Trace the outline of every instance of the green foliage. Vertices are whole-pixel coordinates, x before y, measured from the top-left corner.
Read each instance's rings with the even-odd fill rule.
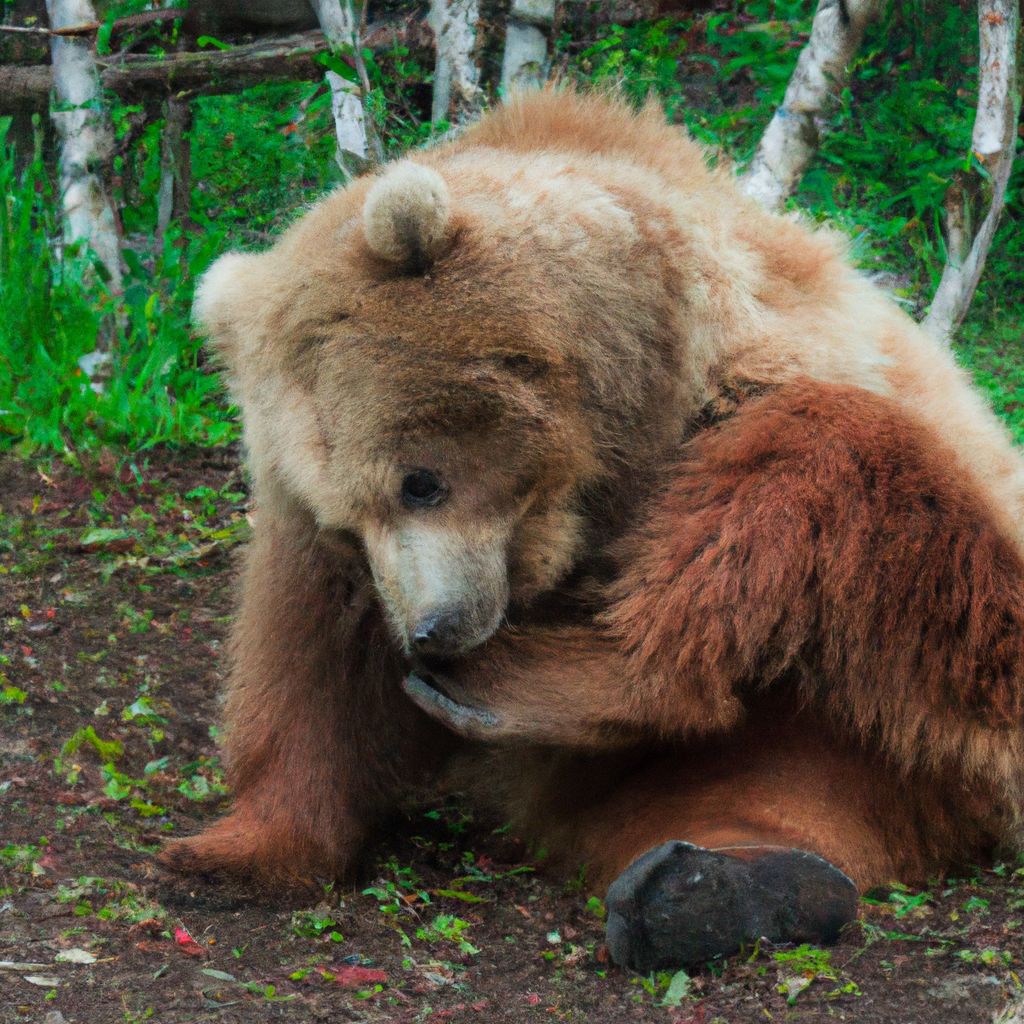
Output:
[[[10,122],[0,118],[0,333],[0,445],[23,441],[23,448],[62,451],[112,444],[138,448],[166,442],[221,443],[234,435],[235,428],[224,414],[218,382],[202,369],[198,340],[190,335],[188,320],[194,270],[206,267],[221,244],[222,234],[215,228],[186,238],[180,227],[172,227],[155,253],[144,258],[131,249],[124,252],[129,271],[122,299],[112,297],[103,282],[104,272],[91,255],[72,245],[57,253],[58,224],[52,183],[38,153],[19,174],[14,149],[5,142]],[[115,353],[111,376],[102,393],[95,391],[77,365],[105,331],[113,334]]]
[[[989,305],[986,301],[987,288],[983,288],[969,317],[962,328],[958,350],[961,363],[972,373],[976,384],[984,393],[998,414],[1003,418],[1017,443],[1024,444],[1024,358],[1021,351],[1021,330],[1020,313],[1007,310],[1002,302]],[[1017,241],[1006,238],[1003,247],[989,259],[990,273],[1018,276],[1020,269],[1005,266],[1008,248]],[[1016,284],[1010,281],[1007,291],[1012,294]]]
[[[101,761],[111,765],[123,754],[123,746],[119,740],[103,740],[96,732],[91,724],[80,728],[64,743],[59,754],[55,759],[55,773],[64,776],[72,785],[77,779],[79,770],[78,766],[69,764],[69,760],[83,748],[92,748]]]
[[[8,843],[0,848],[0,866],[27,873],[36,876],[45,874],[45,870],[39,862],[46,856],[46,851],[49,841],[46,837],[41,837],[36,844],[16,844]]]
[[[173,224],[160,241],[155,238],[162,121],[146,121],[143,108],[116,103],[110,109],[122,151],[115,159],[116,203],[125,225],[127,277],[123,296],[111,296],[95,259],[75,245],[58,252],[59,225],[53,181],[39,154],[21,154],[20,166],[0,127],[0,447],[67,452],[113,445],[134,450],[158,444],[217,444],[237,437],[237,427],[188,321],[194,281],[216,255],[231,247],[264,246],[303,206],[340,182],[328,91],[322,81],[260,86],[235,94],[193,100],[191,213],[188,225]],[[854,258],[919,315],[943,268],[942,202],[955,173],[980,174],[968,155],[977,84],[975,11],[968,5],[942,4],[935,0],[895,0],[868,33],[793,204],[813,220],[835,224],[851,237]],[[637,105],[652,96],[716,156],[744,164],[779,102],[811,25],[814,0],[738,0],[692,16],[602,27],[594,39],[559,38],[560,61],[569,78],[618,88]],[[1024,234],[1016,228],[1023,212],[1020,169],[1011,180],[1008,205],[974,309],[961,334],[960,356],[1018,440],[1024,440],[1024,360],[1020,347],[1020,314],[1001,297],[1021,293],[1024,282]],[[401,46],[385,52],[364,50],[369,118],[388,158],[429,142],[449,126],[428,121],[431,72]],[[102,395],[95,392],[77,366],[100,336],[111,338],[116,359]],[[133,29],[131,46],[158,52],[174,43],[177,21]],[[97,44],[106,47],[114,19],[145,6],[141,0],[124,0],[107,6]],[[341,51],[322,60],[350,79],[358,77]]]
[[[317,908],[312,910],[297,911],[292,914],[292,931],[296,936],[310,938],[325,938],[332,942],[344,942],[344,937],[338,929],[341,923],[336,919],[338,913],[322,908]]]
[[[438,914],[430,923],[418,928],[415,936],[420,940],[429,943],[447,942],[456,945],[461,953],[468,955],[476,955],[481,951],[466,938],[466,933],[470,927],[470,922],[455,916],[446,914]]]
[[[320,82],[268,85],[234,94],[201,97],[195,101],[192,140],[193,214],[224,233],[256,242],[264,241],[285,224],[296,210],[342,180],[333,158],[335,146],[330,109],[330,94]],[[150,161],[158,172],[158,147],[154,144]],[[153,191],[153,185],[139,187],[143,194]]]
[[[28,696],[27,692],[11,684],[6,683],[6,677],[0,672],[0,684],[3,684],[0,690],[0,705],[20,705],[24,703]]]
[[[770,957],[780,969],[778,991],[785,996],[788,1005],[794,1005],[801,994],[817,981],[838,983],[825,994],[828,999],[836,999],[846,996],[857,996],[861,994],[857,983],[843,974],[833,963],[831,951],[807,944],[803,944],[792,949],[774,951]]]

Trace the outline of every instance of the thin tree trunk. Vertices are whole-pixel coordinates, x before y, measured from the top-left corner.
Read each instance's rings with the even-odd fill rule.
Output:
[[[455,123],[465,121],[478,111],[481,105],[480,76],[475,57],[479,16],[479,0],[431,0],[429,22],[434,32],[436,47],[432,110],[432,120],[436,122],[446,120]]]
[[[502,94],[507,97],[516,90],[538,88],[546,81],[549,68],[548,43],[555,12],[555,0],[512,0],[507,26],[502,71]]]
[[[52,35],[51,54],[55,91],[51,116],[60,140],[60,186],[66,239],[70,242],[84,242],[93,250],[107,272],[110,290],[120,294],[123,283],[119,240],[113,208],[98,170],[109,161],[113,147],[113,136],[102,106],[100,83],[90,39]],[[89,0],[46,0],[51,28],[55,30],[97,20]],[[98,338],[95,352],[83,358],[82,367],[94,380],[101,381],[110,358],[112,331]]]
[[[162,239],[173,218],[183,222],[188,217],[191,182],[190,142],[188,133],[191,125],[191,107],[188,100],[177,96],[171,96],[165,104],[165,123],[161,138],[161,164],[158,194],[157,229],[158,238]]]
[[[326,77],[332,96],[332,108],[338,145],[336,159],[343,172],[350,177],[366,167],[368,153],[366,119],[361,86],[328,69]],[[351,0],[310,0],[324,35],[334,51],[340,55],[351,53],[357,58],[360,44]]]
[[[979,93],[971,145],[972,152],[985,174],[973,169],[958,173],[946,196],[946,226],[947,262],[923,326],[939,341],[948,345],[970,305],[984,266],[1004,204],[1007,184],[1013,166],[1020,101],[1018,77],[1018,53],[1020,14],[1017,0],[979,0]]]
[[[813,22],[810,38],[801,53],[782,102],[763,134],[753,158],[741,180],[742,189],[770,209],[778,209],[795,190],[810,160],[818,147],[821,121],[848,77],[848,66],[861,42],[865,28],[880,10],[880,0],[820,0]]]

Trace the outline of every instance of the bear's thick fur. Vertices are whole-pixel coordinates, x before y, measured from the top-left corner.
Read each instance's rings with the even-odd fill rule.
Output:
[[[179,868],[290,878],[345,874],[378,824],[412,791],[456,778],[573,868],[585,861],[591,886],[617,885],[613,952],[640,967],[722,951],[748,931],[827,938],[851,911],[837,866],[860,887],[937,872],[1014,835],[1021,812],[1024,748],[1024,463],[954,360],[846,263],[835,237],[761,210],[653,109],[637,115],[607,98],[552,91],[513,100],[452,142],[412,156],[323,200],[262,255],[226,255],[204,277],[195,308],[223,359],[242,413],[259,514],[246,564],[225,719],[234,812],[199,836],[172,844],[164,857]],[[746,902],[700,949],[677,946],[699,899],[680,885],[706,875]],[[805,893],[834,887],[829,922],[773,918],[766,907],[806,876]],[[670,904],[679,916],[667,950],[638,949],[635,917]]]

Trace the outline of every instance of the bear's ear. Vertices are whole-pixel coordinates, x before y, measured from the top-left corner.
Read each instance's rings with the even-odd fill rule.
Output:
[[[402,161],[389,167],[368,192],[363,211],[364,234],[371,251],[382,259],[413,271],[422,272],[440,255],[449,237],[450,213],[450,194],[444,179],[434,170],[410,161]]]
[[[252,254],[228,253],[217,260],[203,275],[196,289],[192,312],[194,322],[208,337],[210,345],[233,375],[237,372],[243,359],[244,349],[252,340],[254,308],[260,304],[260,294],[256,269],[260,257]]]

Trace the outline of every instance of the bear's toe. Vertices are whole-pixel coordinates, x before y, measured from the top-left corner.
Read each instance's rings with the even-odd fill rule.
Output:
[[[607,938],[610,954],[616,963],[642,972],[683,967],[734,953],[745,943],[763,937],[775,942],[807,942],[823,944],[835,942],[841,928],[856,916],[857,892],[853,882],[837,868],[817,855],[796,849],[758,848],[743,851],[743,858],[672,840],[650,850],[631,864],[612,884],[607,894]]]

